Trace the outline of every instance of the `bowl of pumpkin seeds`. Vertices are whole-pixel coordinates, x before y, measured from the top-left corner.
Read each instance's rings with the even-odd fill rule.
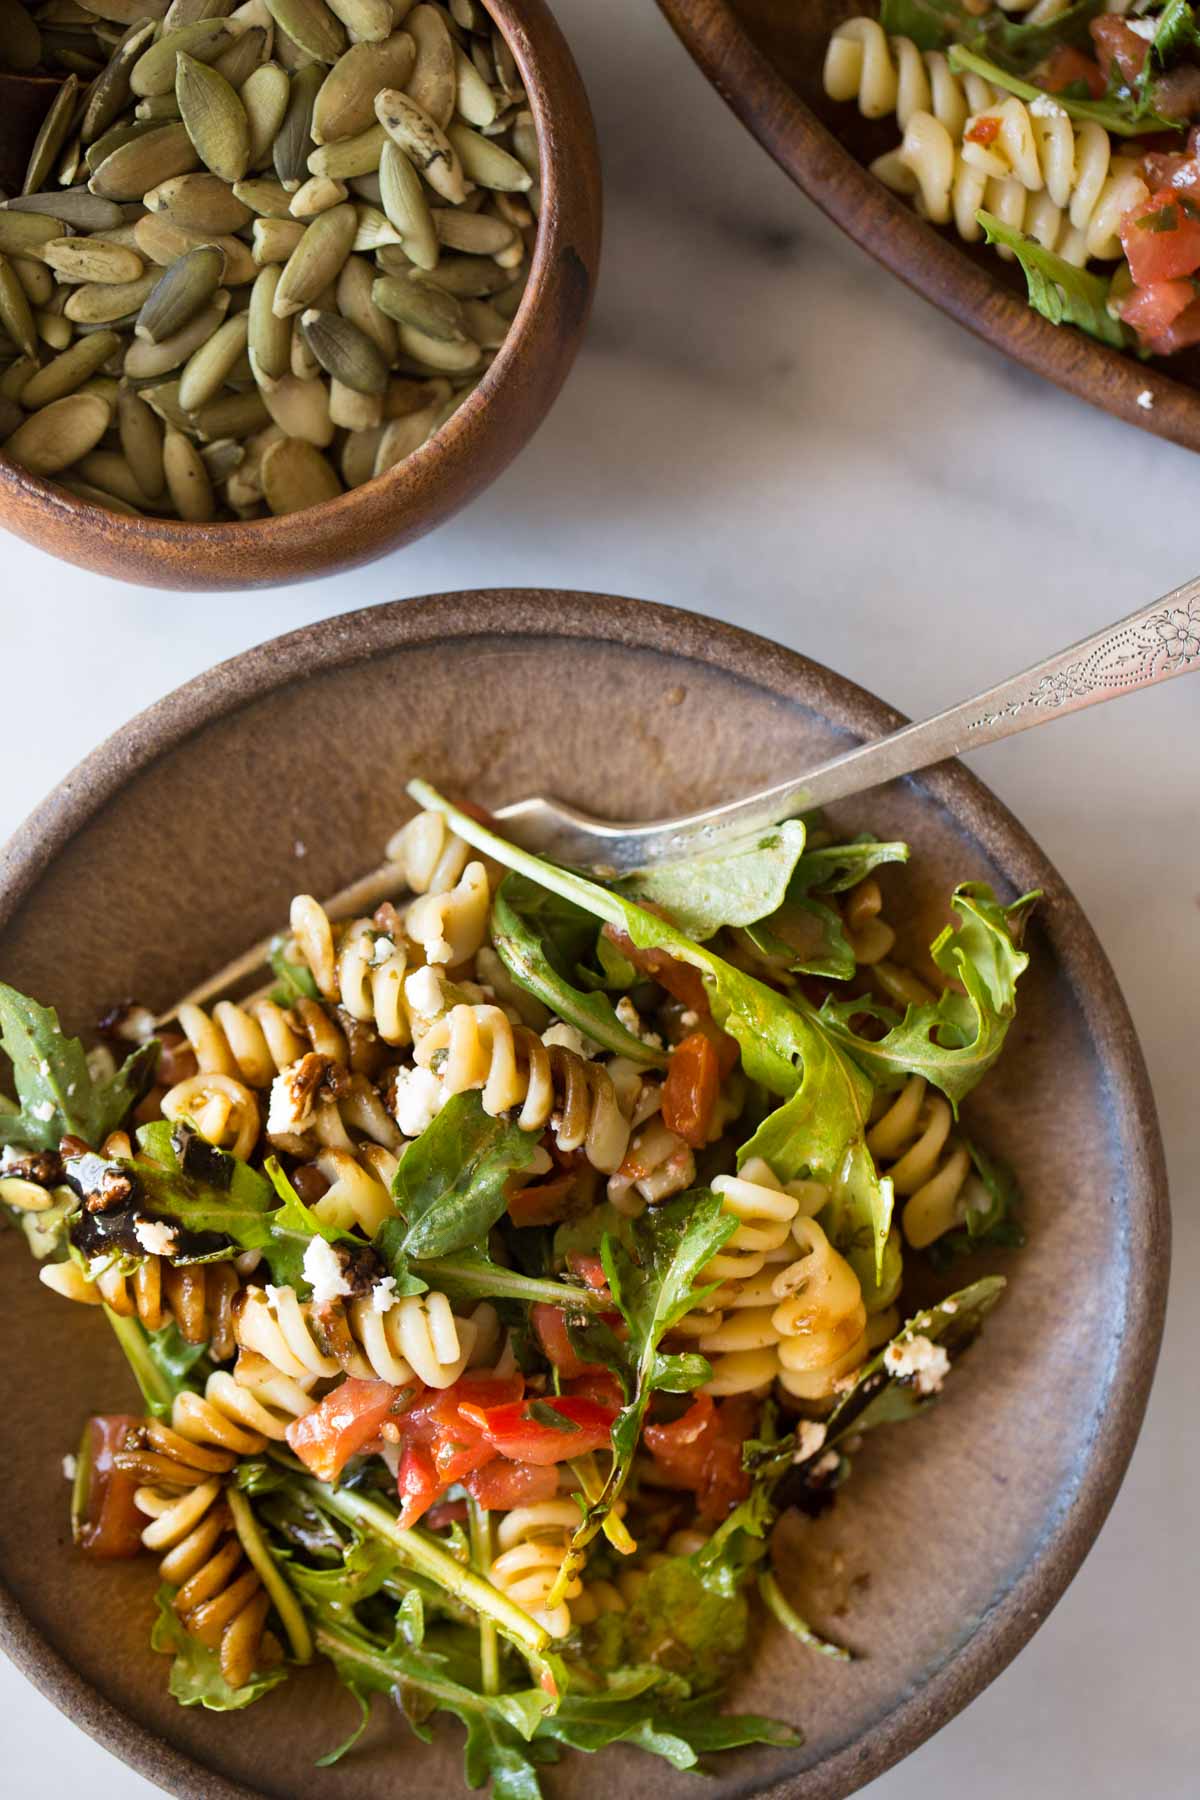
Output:
[[[575,357],[589,313],[600,240],[599,166],[590,109],[570,52],[543,0],[0,0],[0,164],[20,174],[0,203],[0,524],[69,561],[130,580],[192,589],[273,585],[366,561],[439,525],[499,474],[540,424]]]

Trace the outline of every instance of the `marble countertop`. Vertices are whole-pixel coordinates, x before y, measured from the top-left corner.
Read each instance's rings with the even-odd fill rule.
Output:
[[[685,605],[764,633],[819,659],[918,716],[1000,678],[1133,609],[1196,572],[1197,554],[1183,540],[1196,513],[1200,460],[1094,412],[1001,360],[874,266],[795,192],[708,89],[649,0],[555,0],[597,109],[607,180],[607,245],[591,338],[542,433],[500,483],[435,536],[364,571],[303,588],[243,596],[174,597],[102,581],[6,540],[0,618],[6,682],[0,838],[101,738],[145,705],[216,661],[306,621],[398,596],[490,584],[579,586]],[[967,1712],[869,1790],[873,1800],[917,1800],[969,1790],[974,1800],[1086,1792],[1096,1800],[1182,1800],[1196,1793],[1194,1619],[1200,1607],[1193,1506],[1200,1479],[1194,1372],[1200,1357],[1200,1313],[1186,1298],[1200,1271],[1194,973],[1200,948],[1200,682],[1180,681],[976,754],[971,764],[1021,818],[1075,889],[1109,952],[1146,1048],[1166,1139],[1175,1197],[1175,1299],[1148,1419],[1121,1496],[1081,1574],[1027,1650]],[[14,1793],[37,1800],[85,1789],[93,1800],[136,1800],[155,1791],[75,1730],[5,1664],[0,1664],[0,1716]]]

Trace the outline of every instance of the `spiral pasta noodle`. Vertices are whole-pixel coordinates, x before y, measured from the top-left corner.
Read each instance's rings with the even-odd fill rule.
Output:
[[[960,136],[971,113],[990,103],[997,91],[978,75],[956,73],[941,51],[923,51],[910,39],[900,36],[889,38],[877,20],[862,16],[845,21],[833,34],[828,45],[823,73],[824,89],[831,99],[841,102],[856,101],[863,116],[874,120],[895,114],[903,132],[917,113],[930,114],[954,136]]]
[[[422,811],[398,830],[388,842],[386,853],[388,860],[396,865],[405,885],[413,894],[442,893],[456,886],[472,854],[470,847],[455,834],[442,813]]]
[[[843,896],[840,909],[847,941],[857,964],[870,967],[886,957],[895,943],[896,933],[882,917],[883,898],[879,883],[874,876],[868,876]]]
[[[886,1109],[873,1125],[867,1139],[869,1150],[892,1180],[898,1196],[906,1200],[900,1220],[906,1241],[915,1248],[926,1248],[940,1236],[962,1223],[962,1193],[971,1169],[971,1157],[966,1145],[954,1135],[951,1105],[943,1095],[930,1089],[922,1076],[913,1075],[895,1098],[889,1097]]]
[[[369,1240],[387,1219],[395,1215],[390,1186],[398,1165],[397,1155],[382,1145],[366,1143],[350,1149],[337,1145],[322,1147],[310,1165],[327,1184],[325,1191],[313,1204],[312,1210],[322,1224],[335,1229],[348,1230],[357,1226]]]
[[[148,1331],[157,1331],[173,1320],[188,1343],[207,1344],[214,1360],[227,1361],[236,1351],[231,1312],[241,1282],[231,1263],[175,1266],[164,1256],[146,1255],[130,1273],[114,1262],[91,1277],[71,1261],[44,1264],[38,1272],[42,1283],[65,1298],[88,1305],[105,1304],[120,1317],[137,1317]]]
[[[590,1163],[601,1172],[613,1173],[621,1166],[631,1130],[607,1070],[558,1044],[546,1046],[530,1028],[512,1022],[500,1007],[489,1004],[459,1004],[429,1026],[414,1052],[418,1066],[435,1069],[448,1095],[479,1089],[484,1110],[493,1117],[518,1108],[516,1122],[522,1130],[539,1132],[550,1126],[561,1151],[582,1150]]]
[[[397,1299],[381,1310],[373,1295],[316,1306],[301,1301],[292,1287],[246,1288],[235,1306],[234,1330],[238,1345],[262,1357],[272,1368],[296,1380],[331,1378],[342,1374],[404,1386],[415,1378],[432,1388],[450,1387],[466,1370],[482,1330],[495,1342],[495,1311],[484,1302],[472,1318],[456,1318],[445,1295],[435,1292]]]
[[[553,1640],[567,1636],[572,1627],[571,1601],[578,1601],[584,1592],[582,1581],[576,1576],[566,1586],[563,1599],[551,1607],[548,1601],[580,1517],[579,1506],[573,1497],[544,1500],[510,1510],[500,1519],[497,1530],[498,1553],[488,1572],[491,1583],[544,1627]],[[584,1612],[596,1616],[590,1607],[585,1605]]]
[[[857,1276],[814,1218],[798,1219],[791,1229],[803,1255],[776,1275],[772,1284],[777,1303],[771,1319],[778,1336],[779,1379],[785,1391],[802,1400],[827,1399],[838,1381],[863,1361],[867,1352],[867,1317]]]

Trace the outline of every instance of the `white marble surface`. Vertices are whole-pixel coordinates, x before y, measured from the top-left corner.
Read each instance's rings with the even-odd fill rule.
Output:
[[[608,232],[601,296],[588,345],[549,423],[506,478],[437,536],[364,572],[304,588],[246,596],[179,598],[98,581],[10,540],[3,545],[0,638],[6,668],[1,836],[92,746],[134,712],[211,663],[305,621],[396,596],[489,583],[560,585],[613,591],[694,607],[797,646],[919,716],[1094,629],[1196,572],[1193,531],[1200,460],[1111,421],[1009,366],[908,293],[830,229],[755,147],[687,61],[649,0],[557,0],[599,115],[607,178]],[[1194,1028],[1200,924],[1200,682],[1183,681],[978,754],[974,766],[1022,818],[1075,888],[1107,947],[1145,1043],[1168,1145],[1176,1210],[1175,1300],[1149,1419],[1112,1518],[1064,1601],[1021,1657],[968,1712],[870,1790],[874,1800],[923,1800],[969,1790],[975,1800],[1087,1792],[1095,1800],[1196,1795],[1195,1617],[1200,1606],[1193,1509],[1200,1476],[1195,1397],[1200,1321],[1192,1301],[1200,1267],[1195,1170],[1200,1157]],[[51,1800],[78,1786],[96,1800],[133,1800],[154,1791],[59,1717],[8,1665],[0,1665],[0,1721],[11,1793]]]

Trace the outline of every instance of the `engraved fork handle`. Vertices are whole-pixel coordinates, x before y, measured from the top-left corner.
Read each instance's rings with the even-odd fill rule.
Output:
[[[684,818],[643,823],[598,821],[552,802],[530,801],[500,810],[507,834],[530,849],[540,848],[564,862],[586,867],[603,863],[620,873],[720,847],[791,817],[1083,708],[1200,668],[1200,578],[1196,578],[1131,616],[970,700],[836,756],[798,778]]]

